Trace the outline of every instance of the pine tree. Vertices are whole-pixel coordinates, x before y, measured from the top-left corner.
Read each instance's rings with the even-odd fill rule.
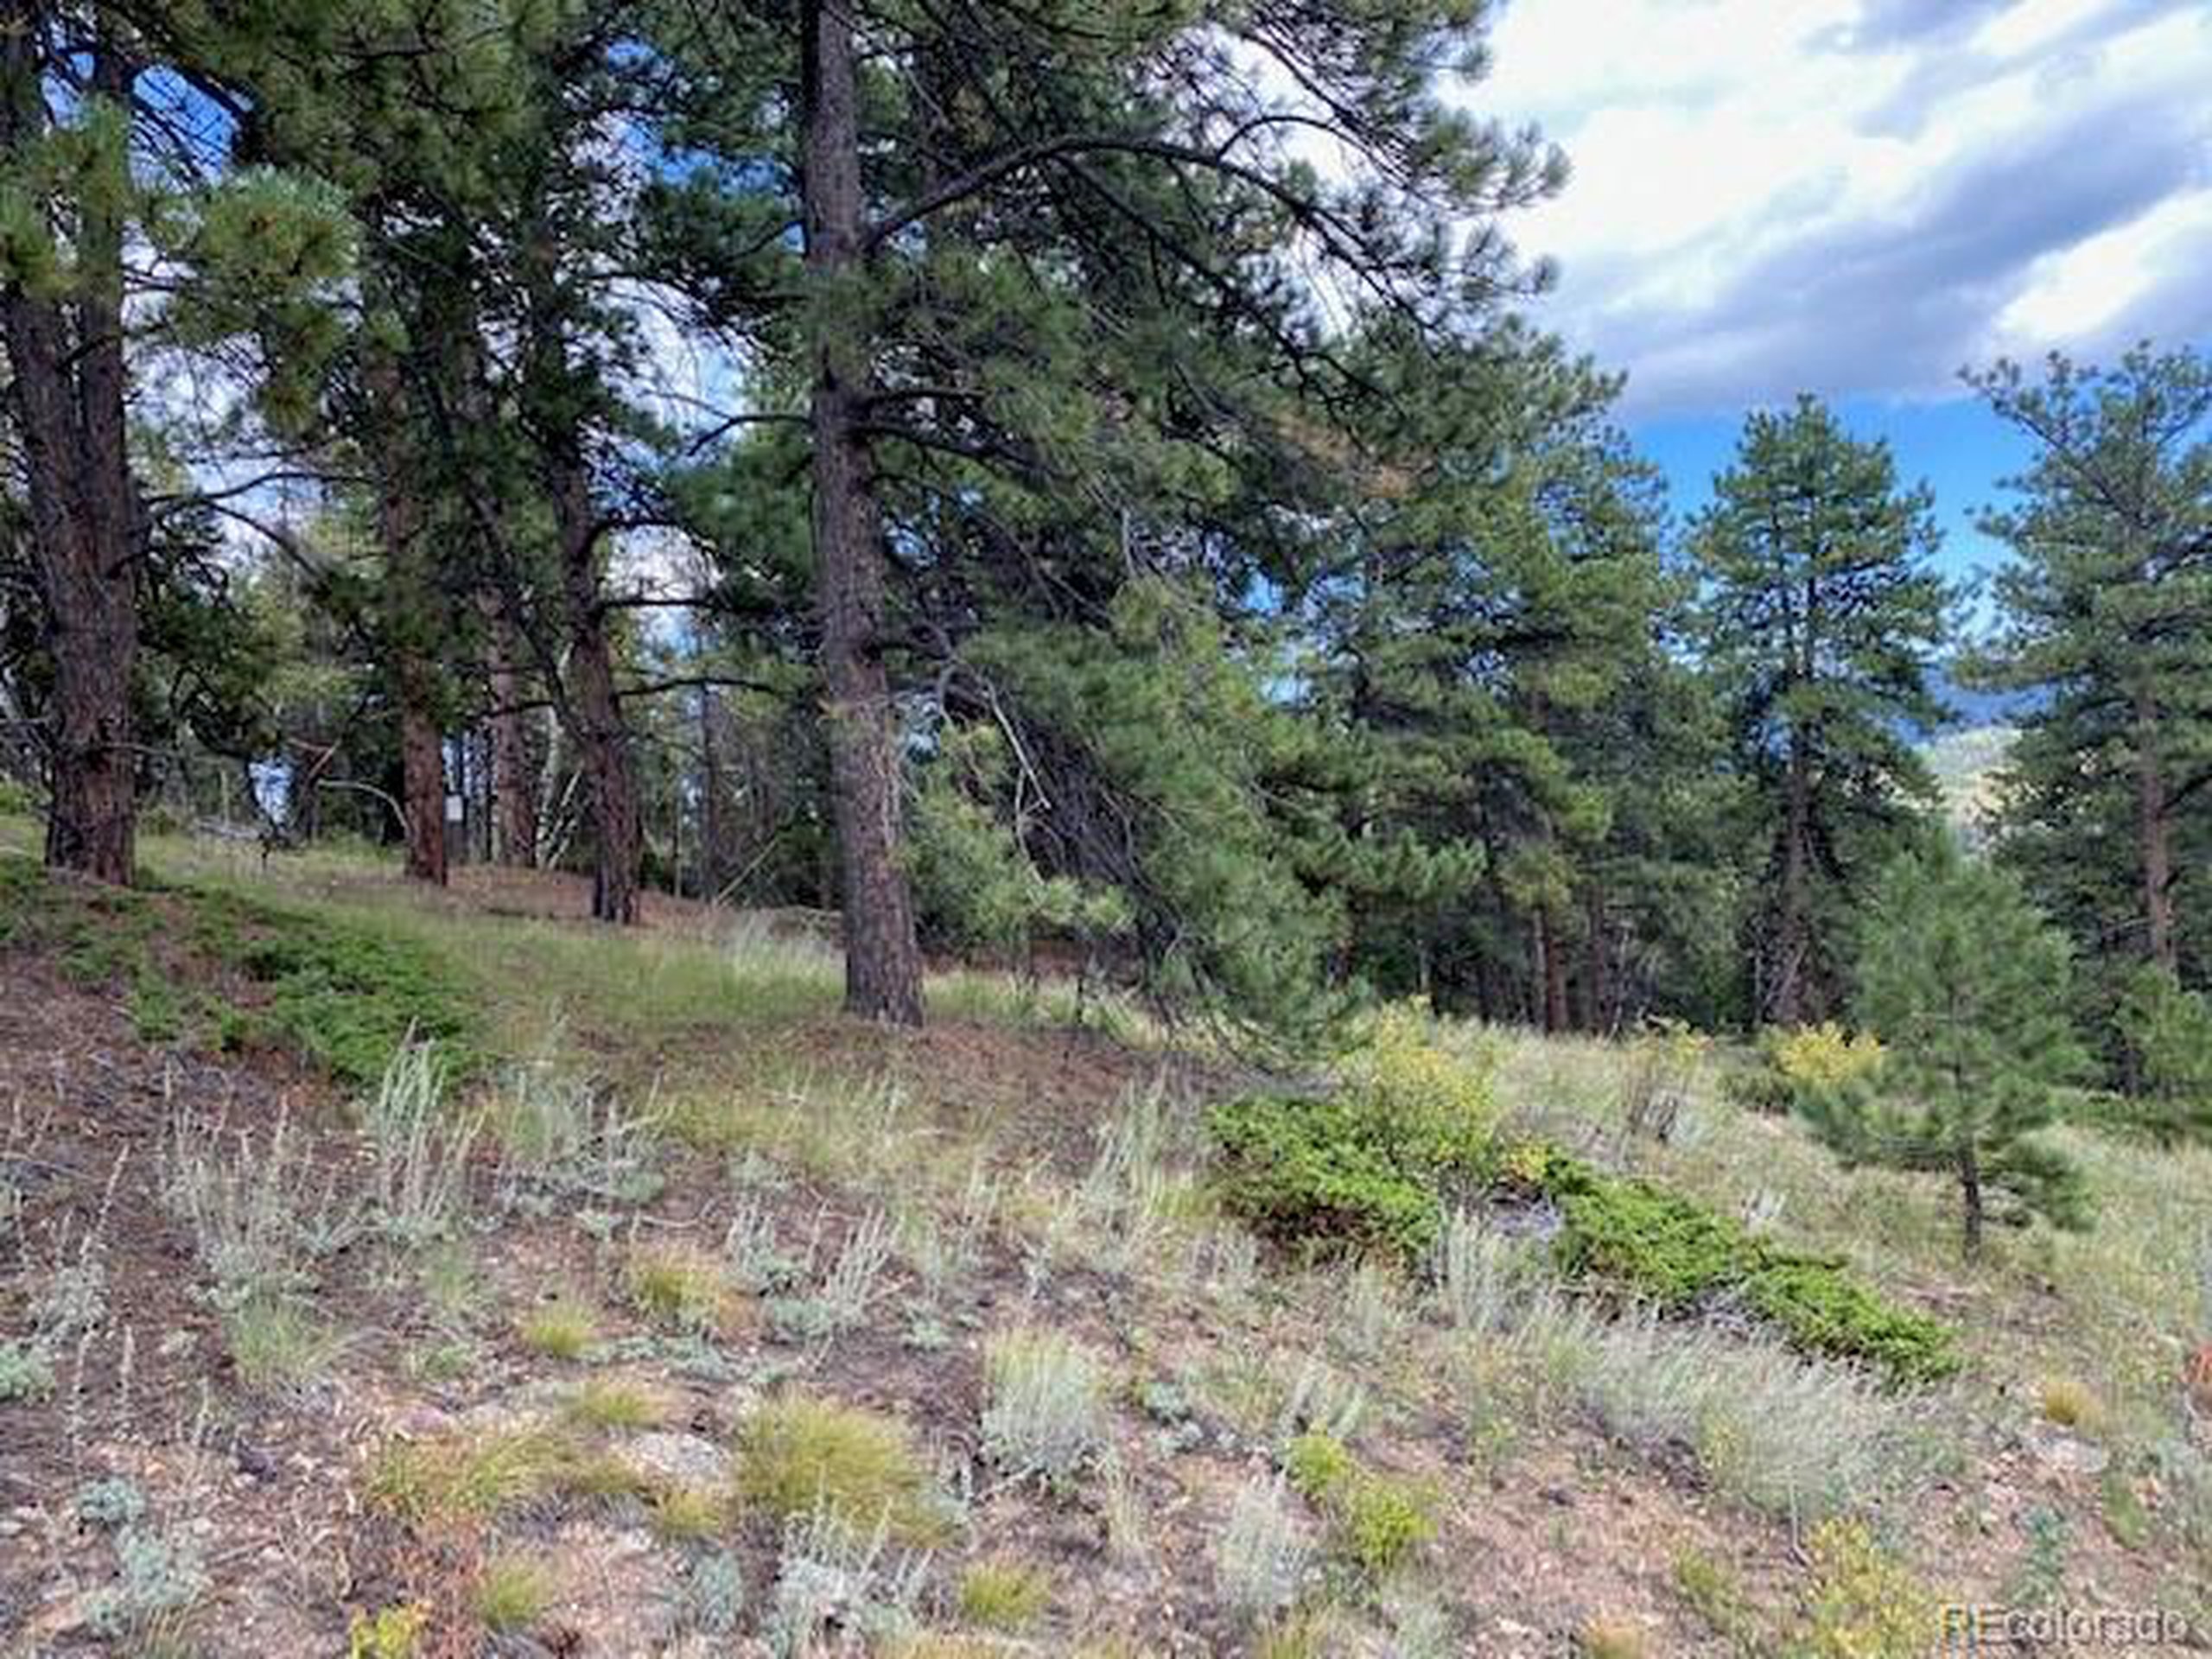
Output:
[[[328,354],[338,289],[350,264],[351,237],[334,196],[317,181],[260,167],[230,167],[201,133],[172,118],[180,92],[216,111],[232,110],[231,60],[176,48],[162,8],[143,18],[128,8],[10,0],[0,7],[0,344],[6,350],[8,410],[21,458],[51,697],[43,720],[48,799],[48,861],[118,884],[132,879],[138,777],[149,760],[133,721],[144,613],[162,518],[190,514],[205,497],[189,486],[151,499],[128,409],[146,356],[165,346],[210,360],[238,346],[225,365],[279,428]],[[133,286],[162,296],[134,308],[124,302]]]
[[[1899,831],[1932,796],[1932,783],[1908,740],[1908,728],[1931,724],[1938,713],[1928,688],[1929,658],[1945,632],[1946,588],[1928,564],[1939,540],[1927,488],[1900,489],[1887,445],[1853,440],[1819,401],[1805,397],[1786,413],[1755,413],[1745,424],[1735,466],[1715,480],[1716,499],[1695,526],[1692,547],[1705,585],[1701,641],[1731,713],[1738,763],[1751,786],[1755,834],[1771,849],[1764,897],[1751,920],[1756,1014],[1783,1026],[1825,1016],[1836,1001],[1835,913],[1897,846]]]
[[[1291,387],[1302,425],[1325,433],[1361,388],[1338,356],[1337,319],[1315,302],[1313,272],[1359,303],[1439,340],[1500,293],[1515,274],[1491,220],[1555,184],[1560,170],[1541,144],[1467,121],[1436,95],[1440,73],[1465,63],[1484,8],[1434,0],[1190,11],[973,4],[931,11],[810,1],[800,7],[801,216],[805,228],[807,304],[796,332],[811,427],[817,587],[836,814],[844,869],[849,1006],[871,1017],[909,1023],[921,1017],[920,962],[899,844],[899,673],[914,639],[957,645],[981,588],[1100,622],[1142,543],[1179,576],[1230,545],[1249,572],[1254,549],[1222,531],[1217,509],[1297,445],[1270,427]],[[1327,141],[1341,165],[1322,175],[1278,141],[1292,127]],[[1284,73],[1255,80],[1236,67],[1240,49],[1274,60]]]
[[[2013,876],[1965,855],[1941,837],[1926,851],[1904,855],[1885,872],[1872,898],[1862,949],[1855,963],[1854,1017],[1884,1043],[1885,1060],[1869,1080],[1810,1098],[1803,1107],[1813,1128],[1847,1163],[1946,1174],[1957,1185],[1966,1250],[1978,1252],[1987,1222],[2024,1225],[2039,1217],[2063,1229],[2086,1226],[2090,1213],[2079,1171],[2037,1135],[2060,1120],[2067,1088],[2079,1081],[2085,1064],[2069,1009],[2069,948],[2035,909]]]
[[[2212,1139],[2212,996],[2183,988],[2169,969],[2149,963],[2139,964],[2120,982],[2114,1020],[2121,1047],[2120,1077],[2132,1103],[2131,1121],[2168,1145],[2187,1138]]]
[[[2189,985],[2212,984],[2212,361],[2189,349],[2161,354],[2140,346],[2110,371],[2083,368],[2054,354],[2037,384],[2011,362],[1970,378],[1997,411],[2037,444],[2030,469],[2011,483],[2018,503],[1986,520],[2016,555],[1994,583],[2001,626],[1978,667],[1984,683],[2027,695],[1999,823],[2006,856],[2088,950],[2148,962]],[[2124,864],[2100,855],[2100,842],[2124,851]]]

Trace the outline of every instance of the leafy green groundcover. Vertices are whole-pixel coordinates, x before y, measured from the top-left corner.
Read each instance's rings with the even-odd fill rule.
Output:
[[[130,891],[51,879],[29,858],[0,855],[0,946],[50,950],[65,974],[83,984],[124,987],[132,1021],[146,1040],[224,1050],[263,1041],[296,1052],[351,1086],[372,1089],[408,1035],[438,1045],[451,1074],[467,1074],[481,1061],[463,987],[429,949],[361,921],[293,909],[222,889],[149,883]],[[241,978],[253,988],[233,997],[224,991]]]
[[[1890,1304],[1836,1262],[1786,1250],[1687,1198],[1634,1178],[1609,1175],[1557,1149],[1537,1143],[1443,1149],[1433,1137],[1401,1135],[1392,1122],[1343,1098],[1250,1096],[1217,1107],[1210,1124],[1222,1156],[1216,1185],[1225,1205],[1268,1238],[1308,1256],[1381,1251],[1417,1265],[1434,1245],[1448,1199],[1486,1194],[1547,1198],[1560,1209],[1562,1227],[1553,1245],[1555,1265],[1569,1278],[1613,1287],[1675,1312],[1712,1296],[1732,1294],[1805,1350],[1873,1364],[1899,1382],[1929,1381],[1957,1369],[1954,1335],[1938,1321]]]

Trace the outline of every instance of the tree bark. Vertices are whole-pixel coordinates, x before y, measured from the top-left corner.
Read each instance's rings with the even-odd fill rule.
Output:
[[[1964,1141],[1959,1147],[1959,1174],[1962,1202],[1964,1251],[1968,1257],[1978,1256],[1983,1242],[1985,1205],[1979,1161],[1972,1141]]]
[[[1608,944],[1605,900],[1602,889],[1593,882],[1587,890],[1586,899],[1586,926],[1585,987],[1587,1010],[1586,1027],[1592,1033],[1609,1033],[1618,1026]]]
[[[1805,981],[1809,945],[1808,893],[1811,833],[1809,766],[1802,738],[1793,734],[1786,778],[1780,888],[1777,902],[1774,956],[1775,980],[1769,996],[1768,1017],[1773,1023],[1786,1027],[1800,1025],[1805,1017]]]
[[[429,677],[420,659],[410,659],[397,670],[400,683],[403,814],[405,824],[405,871],[410,878],[442,887],[448,881],[448,860],[445,815],[446,783],[443,760],[443,738],[424,683]]]
[[[492,644],[490,688],[495,709],[489,720],[491,786],[493,798],[493,855],[496,862],[507,868],[529,868],[536,865],[538,838],[537,791],[524,710],[524,677],[519,665],[522,650],[512,621],[494,595],[486,594],[481,607]]]
[[[61,303],[10,282],[0,292],[0,330],[8,348],[10,402],[22,450],[35,569],[54,673],[46,862],[111,883],[129,884],[135,870],[136,786],[130,691],[138,650],[137,550],[143,532],[126,446],[121,219],[90,190],[72,228],[77,271],[73,339]],[[47,130],[39,7],[24,0],[0,3],[0,149],[16,165]],[[103,40],[94,51],[91,80],[96,95],[126,101],[136,72]]]
[[[1549,904],[1539,905],[1535,916],[1535,943],[1537,950],[1543,1030],[1554,1034],[1567,1030],[1572,1023],[1568,1003],[1565,956]]]
[[[400,718],[402,804],[407,876],[442,887],[448,878],[442,723],[439,718],[435,654],[430,643],[437,632],[438,599],[429,573],[422,513],[406,436],[407,407],[399,365],[387,357],[371,363],[365,376],[372,404],[369,417],[377,475],[377,524],[385,560],[387,592],[384,625],[392,693]]]
[[[593,914],[595,918],[626,926],[639,920],[643,837],[628,734],[617,693],[597,561],[598,533],[581,457],[556,456],[552,480],[569,629],[569,696],[579,753],[588,782],[595,841]]]
[[[2170,815],[2159,750],[2156,706],[2147,692],[2139,690],[2134,694],[2133,712],[2137,790],[2137,827],[2146,930],[2146,949],[2150,962],[2171,973],[2177,971]]]
[[[724,718],[720,698],[713,686],[699,687],[698,713],[700,750],[700,824],[698,860],[702,897],[711,900],[718,897],[729,874],[729,830],[726,813],[727,769],[724,758]]]
[[[810,405],[813,530],[833,811],[841,849],[847,1007],[865,1018],[918,1026],[924,1018],[923,974],[909,884],[899,858],[899,760],[893,711],[880,641],[886,613],[886,569],[866,443],[858,423],[869,378],[865,348],[832,322],[822,327],[816,345]],[[836,0],[807,0],[802,10],[804,48],[805,261],[821,306],[835,310],[861,268],[861,199],[854,45],[849,16]]]

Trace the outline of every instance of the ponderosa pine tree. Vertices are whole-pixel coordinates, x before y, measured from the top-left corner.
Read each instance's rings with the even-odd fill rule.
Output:
[[[1341,843],[1316,873],[1348,895],[1353,931],[1346,965],[1379,986],[1561,1029],[1576,1022],[1571,987],[1591,1002],[1584,883],[1609,830],[1611,801],[1569,761],[1562,745],[1578,724],[1596,715],[1653,649],[1653,618],[1662,599],[1656,481],[1605,422],[1616,384],[1546,338],[1514,325],[1451,349],[1402,340],[1370,368],[1395,384],[1357,488],[1330,522],[1336,548],[1302,599],[1315,651],[1313,714],[1344,736],[1349,772],[1338,796]]]
[[[2000,823],[2004,850],[2089,953],[2147,962],[2193,987],[2212,981],[2212,362],[2188,349],[2162,354],[2139,346],[2109,372],[2082,367],[2054,354],[2038,383],[2009,362],[1969,378],[1999,414],[2035,442],[2030,469],[2011,483],[2018,503],[1986,519],[2016,556],[1994,581],[2000,631],[1982,653],[1978,677],[1992,687],[2025,694]]]
[[[149,501],[135,469],[127,409],[143,356],[157,348],[206,353],[237,340],[257,339],[260,346],[233,363],[240,385],[277,410],[315,374],[329,345],[327,320],[351,251],[339,204],[316,182],[259,168],[226,168],[194,149],[160,105],[185,87],[214,110],[229,109],[225,62],[175,54],[128,8],[10,0],[0,8],[0,335],[8,355],[10,415],[18,441],[52,692],[42,721],[48,798],[48,861],[115,883],[132,879],[138,772],[147,758],[132,725],[143,605],[160,516],[190,512],[200,493],[187,488]],[[160,269],[134,311],[137,264]],[[141,97],[150,78],[162,83],[159,96]]]
[[[1840,988],[1834,910],[1888,857],[1932,785],[1910,741],[1910,728],[1931,725],[1939,712],[1927,686],[1930,656],[1945,634],[1946,588],[1929,565],[1939,539],[1926,486],[1902,490],[1886,444],[1853,440],[1825,406],[1808,396],[1786,411],[1754,413],[1745,425],[1735,464],[1715,480],[1715,500],[1695,524],[1691,545],[1703,586],[1700,642],[1730,712],[1737,762],[1751,787],[1754,834],[1771,849],[1764,893],[1750,922],[1756,1017],[1784,1026],[1823,1017],[1834,1009]]]
[[[1283,442],[1236,424],[1237,385],[1306,388],[1301,413],[1317,429],[1354,392],[1308,273],[1421,333],[1455,327],[1499,291],[1507,263],[1492,226],[1497,213],[1555,183],[1557,165],[1539,144],[1471,123],[1438,98],[1436,78],[1469,56],[1482,8],[1431,0],[1180,11],[975,4],[932,12],[808,0],[800,15],[801,190],[810,285],[803,340],[813,442],[817,579],[836,813],[844,868],[849,1006],[871,1017],[909,1023],[921,1017],[920,960],[898,845],[900,743],[891,656],[906,638],[887,542],[906,543],[909,523],[887,523],[888,473],[921,480],[911,505],[943,537],[1014,563],[1041,554],[1109,571],[1140,535],[1173,547],[1200,525],[1147,524],[1191,481],[1201,444],[1226,472]],[[1330,147],[1343,165],[1323,175],[1281,140],[1292,130]],[[1066,518],[1046,486],[1090,515],[1045,537],[1027,518]],[[1280,73],[1243,73],[1239,52],[1273,60]],[[1237,353],[1240,378],[1209,372],[1224,349]],[[1100,496],[1122,495],[1128,515],[1096,512]],[[1193,429],[1187,452],[1169,435],[1179,423]]]
[[[1896,860],[1870,894],[1863,945],[1854,964],[1853,1017],[1883,1041],[1885,1060],[1868,1079],[1810,1098],[1803,1107],[1812,1128],[1845,1162],[1943,1174],[1956,1185],[1966,1250],[1977,1253],[1988,1223],[2024,1225],[2038,1217],[2069,1230],[2088,1225],[2089,1207],[2079,1171],[2036,1135],[2060,1120],[2065,1091],[2082,1078],[2086,1060],[2069,1014],[2070,952],[2063,937],[2040,916],[2014,876],[1967,856],[1940,835],[1927,849]]]

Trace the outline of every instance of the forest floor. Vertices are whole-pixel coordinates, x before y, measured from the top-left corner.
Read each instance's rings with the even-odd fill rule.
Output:
[[[895,1033],[845,1020],[819,920],[655,905],[631,933],[591,927],[563,879],[463,874],[445,895],[414,893],[380,864],[322,854],[257,859],[176,839],[149,844],[149,890],[120,898],[41,876],[29,825],[0,818],[0,1655],[1206,1654],[1898,1656],[1940,1651],[1945,1607],[2141,1615],[2080,1649],[2145,1653],[2212,1648],[2212,1452],[2188,1412],[2183,1372],[2211,1316],[2212,1160],[2069,1133],[2102,1204],[2088,1236],[2009,1235],[1966,1265],[1937,1184],[1840,1171],[1791,1124],[1729,1103],[1713,1055],[1687,1066],[1667,1137],[1638,1131],[1630,1046],[1463,1030],[1451,1039],[1528,1130],[1845,1261],[1889,1296],[1955,1325],[1966,1363],[1942,1384],[1902,1391],[1789,1351],[1726,1313],[1668,1323],[1561,1293],[1515,1304],[1486,1280],[1282,1261],[1221,1216],[1210,1195],[1205,1110],[1255,1074],[1110,1004],[1075,1027],[1070,994],[975,970],[934,976],[930,1029]],[[1322,1429],[1356,1471],[1324,1491],[1306,1465]],[[451,1076],[389,1054],[408,1030],[439,1039]]]

